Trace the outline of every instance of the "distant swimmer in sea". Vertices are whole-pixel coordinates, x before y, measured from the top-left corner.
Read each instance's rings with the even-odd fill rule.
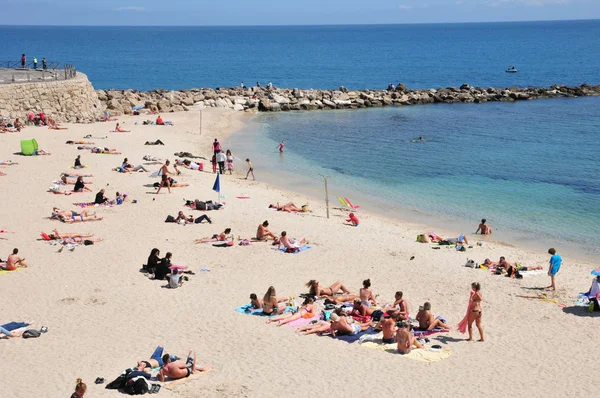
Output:
[[[283,140],[282,140],[280,144],[277,146],[279,147],[277,147],[280,153],[283,153],[284,151],[285,144]]]

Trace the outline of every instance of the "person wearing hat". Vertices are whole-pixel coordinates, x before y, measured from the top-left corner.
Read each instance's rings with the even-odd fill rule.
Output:
[[[349,323],[346,315],[342,311],[342,316],[338,313],[333,312],[330,317],[331,323],[331,333],[334,338],[337,335],[356,335],[364,331],[368,330],[371,326],[371,322],[361,323],[355,322]]]
[[[401,355],[405,355],[410,353],[413,346],[416,348],[424,348],[424,346],[418,342],[418,340],[410,333],[411,326],[408,322],[404,321],[399,325],[399,328],[396,333],[397,349]]]

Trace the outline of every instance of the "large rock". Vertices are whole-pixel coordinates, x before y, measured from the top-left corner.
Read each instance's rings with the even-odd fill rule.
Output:
[[[275,103],[282,104],[289,104],[290,102],[291,101],[287,98],[283,96],[277,94],[273,94],[272,96]]]
[[[171,104],[169,100],[167,99],[162,99],[157,102],[158,109],[163,112],[170,110]]]
[[[242,111],[244,110],[244,106],[240,104],[237,104],[237,103],[233,105],[233,110],[238,111]]]
[[[104,102],[108,100],[108,98],[106,92],[103,90],[98,90],[96,91],[99,100]]]

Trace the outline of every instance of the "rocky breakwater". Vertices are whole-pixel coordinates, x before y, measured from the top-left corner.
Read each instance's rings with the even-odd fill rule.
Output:
[[[267,112],[305,110],[350,109],[391,106],[401,106],[440,103],[462,103],[507,102],[545,98],[551,98],[591,96],[600,96],[600,86],[590,86],[586,84],[574,87],[552,85],[550,88],[507,88],[503,89],[474,87],[464,84],[460,86],[426,90],[411,90],[400,84],[393,90],[349,90],[341,86],[338,90],[310,90],[275,88],[269,89],[262,87],[239,88],[195,89],[176,91],[157,90],[146,92],[130,90],[97,90],[97,96],[105,108],[114,115],[130,114],[134,108],[140,108],[141,113],[151,111],[164,113],[189,110],[189,107],[196,105],[207,107],[229,108],[238,111],[262,111]]]

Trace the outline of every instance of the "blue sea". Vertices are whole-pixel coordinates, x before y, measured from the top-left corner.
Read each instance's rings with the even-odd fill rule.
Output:
[[[365,208],[464,232],[472,231],[484,216],[495,229],[494,238],[542,247],[569,247],[572,254],[587,258],[600,258],[597,238],[600,234],[600,97],[504,103],[435,105],[344,111],[302,112],[258,115],[253,126],[226,143],[239,158],[252,157],[259,178],[323,198],[321,174],[329,176],[331,196],[347,196]],[[198,87],[227,87],[272,82],[275,86],[306,88],[384,88],[390,83],[403,82],[408,88],[433,88],[469,84],[477,86],[494,87],[600,84],[600,21],[343,26],[223,27],[0,27],[0,60],[18,60],[21,53],[75,65],[88,76],[96,88],[179,89]],[[287,151],[281,157],[274,148],[285,139]],[[512,64],[520,71],[511,75],[503,71]]]

